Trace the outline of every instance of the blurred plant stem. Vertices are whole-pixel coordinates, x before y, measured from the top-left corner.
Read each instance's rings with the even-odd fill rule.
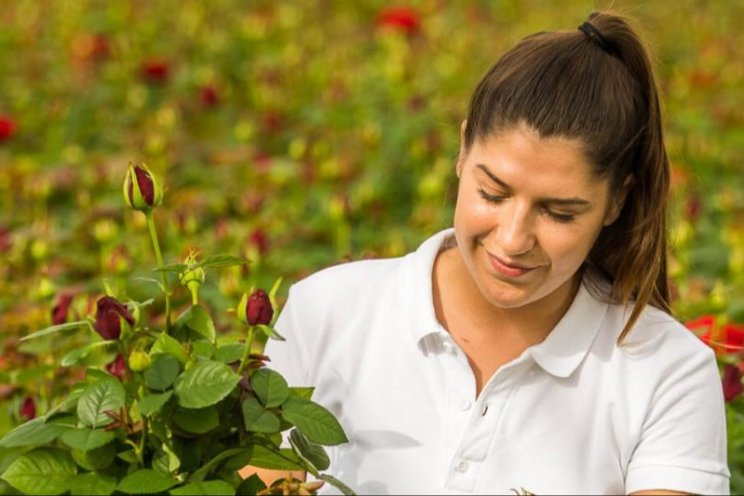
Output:
[[[161,273],[163,289],[165,295],[166,333],[170,332],[171,321],[170,310],[170,290],[168,284],[166,272],[164,270],[164,265],[160,248],[158,236],[153,217],[152,210],[144,211],[147,221],[148,227],[154,250],[157,263]]]

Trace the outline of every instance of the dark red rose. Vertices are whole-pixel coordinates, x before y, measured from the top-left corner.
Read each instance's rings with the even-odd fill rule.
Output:
[[[722,383],[725,402],[730,402],[738,396],[744,391],[744,386],[742,383],[742,373],[738,366],[726,364],[723,370],[723,376]]]
[[[0,114],[0,143],[9,139],[15,134],[16,130],[16,124],[14,120],[9,116]]]
[[[32,397],[26,396],[22,402],[20,407],[19,412],[20,417],[27,421],[31,420],[36,418],[36,408],[35,403]]]
[[[206,107],[213,107],[217,106],[220,102],[219,95],[216,88],[210,85],[200,87],[200,100],[202,105]]]
[[[251,294],[247,301],[245,310],[246,320],[249,325],[268,325],[271,321],[274,312],[268,295],[263,289],[258,289]]]
[[[116,377],[120,379],[127,373],[127,366],[126,361],[121,354],[117,354],[116,358],[113,361],[106,365],[106,370],[111,374]]]
[[[384,28],[388,28],[400,31],[408,35],[414,35],[420,31],[420,20],[418,12],[411,8],[407,7],[388,7],[380,12],[377,19],[377,26]]]
[[[126,306],[125,306],[114,298],[109,296],[104,296],[97,301],[97,307],[94,328],[99,335],[107,340],[114,340],[119,338],[121,333],[121,318],[123,318],[131,325],[135,324],[134,318]]]
[[[265,232],[261,229],[256,228],[250,235],[249,240],[252,245],[256,247],[261,255],[265,255],[268,251],[269,247],[269,243],[268,238]]]
[[[57,325],[64,324],[67,320],[69,308],[73,300],[74,296],[69,293],[64,293],[59,296],[57,303],[52,309],[52,324]]]
[[[155,186],[152,177],[149,172],[139,165],[134,165],[135,176],[143,198],[146,204],[151,207],[154,206],[155,198]],[[130,201],[130,204],[134,204],[133,187],[132,182],[128,182],[128,193]]]
[[[168,81],[170,69],[168,64],[166,61],[158,59],[153,59],[144,62],[141,69],[143,77],[149,82],[158,83],[164,83]]]

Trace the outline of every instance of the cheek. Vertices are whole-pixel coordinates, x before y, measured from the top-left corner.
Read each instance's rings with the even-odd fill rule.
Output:
[[[552,262],[554,268],[558,270],[564,269],[569,270],[573,270],[583,263],[590,251],[599,233],[600,228],[593,225],[579,230],[578,226],[569,227],[563,226],[556,226],[554,229],[546,230],[540,240],[540,246],[544,252],[548,255]]]

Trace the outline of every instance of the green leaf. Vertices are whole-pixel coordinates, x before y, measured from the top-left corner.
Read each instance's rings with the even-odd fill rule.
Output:
[[[163,266],[165,267],[153,269],[153,271],[158,272],[167,272],[180,273],[189,267],[185,264],[181,263],[173,263],[175,264],[170,264]]]
[[[254,474],[242,481],[236,490],[236,496],[243,496],[256,495],[261,491],[267,488],[266,484],[259,478],[257,474]]]
[[[300,398],[302,399],[311,400],[315,387],[289,387],[290,395],[294,397]]]
[[[72,496],[99,495],[107,496],[113,493],[117,486],[116,479],[111,476],[94,472],[79,474],[72,478],[70,482],[70,491]]]
[[[321,474],[316,477],[320,480],[326,481],[338,489],[346,496],[355,496],[356,494],[352,489],[339,480],[332,476],[327,474]]]
[[[289,388],[285,379],[278,373],[269,369],[263,368],[257,370],[251,375],[250,382],[254,391],[263,405],[267,408],[277,407],[283,404],[289,398]]]
[[[170,490],[170,494],[177,496],[202,495],[231,496],[235,494],[235,488],[227,482],[220,480],[212,480],[214,481],[197,482],[189,483],[183,486]]]
[[[75,330],[82,328],[88,328],[92,330],[92,324],[87,320],[81,320],[83,321],[78,321],[51,326],[28,335],[20,339],[19,342],[22,342],[42,337],[59,332]]]
[[[192,341],[192,357],[202,358],[207,360],[211,359],[214,353],[214,345],[210,342],[206,340],[199,340],[195,341]]]
[[[277,415],[267,410],[261,405],[257,399],[250,397],[243,402],[242,406],[242,410],[245,426],[248,431],[263,433],[274,433],[280,431],[280,420]]]
[[[61,440],[70,447],[82,451],[88,451],[105,445],[113,440],[115,436],[114,432],[97,429],[82,428],[69,430],[61,436]]]
[[[141,469],[127,475],[119,484],[116,490],[129,494],[148,494],[166,491],[178,483],[178,481],[172,477],[152,469]]]
[[[150,354],[153,358],[159,354],[166,354],[171,355],[177,358],[181,364],[185,364],[187,360],[186,354],[184,353],[183,348],[180,342],[171,336],[163,332],[153,344],[150,350]]]
[[[327,470],[330,465],[330,459],[322,446],[311,441],[297,429],[293,429],[290,433],[289,438],[290,443],[296,454],[302,459],[307,462],[318,471]]]
[[[207,257],[192,268],[220,268],[241,265],[250,264],[250,261],[242,257],[220,254],[222,255],[215,255]]]
[[[81,360],[86,357],[97,348],[104,347],[117,343],[115,340],[106,340],[92,343],[84,347],[75,349],[66,354],[61,361],[61,367],[69,367],[76,364]]]
[[[116,455],[116,443],[109,443],[99,447],[88,451],[84,451],[73,449],[71,453],[74,460],[79,466],[87,470],[93,471],[105,469],[107,467],[112,463]]]
[[[207,407],[217,403],[229,394],[236,386],[240,379],[239,375],[233,372],[231,368],[223,363],[211,361],[204,361],[196,363],[177,378],[175,385],[175,393],[181,406],[185,408],[191,408],[195,409]]]
[[[292,449],[280,449],[276,447],[271,447],[260,444],[254,444],[254,445],[233,457],[226,463],[225,468],[228,468],[237,470],[247,465],[274,470],[304,470],[304,466]]]
[[[77,474],[77,468],[69,453],[61,449],[48,447],[35,449],[20,456],[9,466],[1,477],[22,493],[44,495],[55,495],[64,493],[69,490],[71,480]]]
[[[246,452],[248,448],[233,448],[221,452],[201,467],[192,473],[188,480],[191,482],[195,482],[202,481],[216,465],[224,460]],[[237,468],[241,468],[247,464],[244,464]]]
[[[151,389],[155,390],[164,391],[173,385],[177,378],[181,368],[180,363],[175,356],[168,354],[159,354],[154,357],[149,368],[144,373],[145,384]]]
[[[181,461],[176,453],[165,443],[163,443],[160,450],[157,451],[153,456],[151,463],[152,468],[166,474],[173,474],[181,467]]]
[[[216,330],[212,319],[208,312],[199,304],[192,306],[178,317],[174,324],[176,327],[187,328],[202,336],[212,343],[216,341]]]
[[[54,440],[71,428],[53,423],[45,423],[46,418],[40,417],[24,423],[7,433],[0,441],[0,447],[7,448],[21,447],[46,444]]]
[[[286,341],[286,339],[281,335],[272,327],[267,325],[260,324],[256,326],[267,336],[272,339],[280,341]]]
[[[195,410],[177,410],[174,415],[173,420],[177,425],[188,432],[199,434],[203,434],[212,430],[219,426],[219,417],[217,411],[211,407]]]
[[[109,377],[90,384],[85,388],[78,402],[77,409],[78,417],[81,422],[89,427],[96,428],[110,424],[114,420],[105,412],[110,411],[118,413],[124,405],[125,399],[125,392],[121,383],[110,375]]]
[[[336,445],[347,442],[348,440],[340,424],[333,414],[319,404],[306,400],[294,397],[290,397],[284,404],[282,408],[282,417],[294,425],[312,441],[324,445]]]
[[[242,343],[231,343],[218,347],[214,356],[215,360],[227,364],[239,361],[242,357],[246,345]]]
[[[140,413],[145,416],[150,416],[160,411],[160,410],[173,395],[173,391],[169,391],[159,394],[153,394],[145,396],[140,402]]]

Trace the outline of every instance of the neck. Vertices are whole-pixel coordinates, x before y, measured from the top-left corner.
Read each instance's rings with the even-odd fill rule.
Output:
[[[433,277],[435,310],[439,320],[450,332],[466,330],[471,335],[478,335],[483,339],[507,339],[516,346],[527,347],[543,341],[569,308],[580,286],[580,276],[575,277],[542,299],[514,308],[498,308],[486,300],[472,278],[457,248],[453,248],[440,253],[436,260]],[[468,320],[463,322],[463,316]],[[499,330],[496,336],[494,330]]]

